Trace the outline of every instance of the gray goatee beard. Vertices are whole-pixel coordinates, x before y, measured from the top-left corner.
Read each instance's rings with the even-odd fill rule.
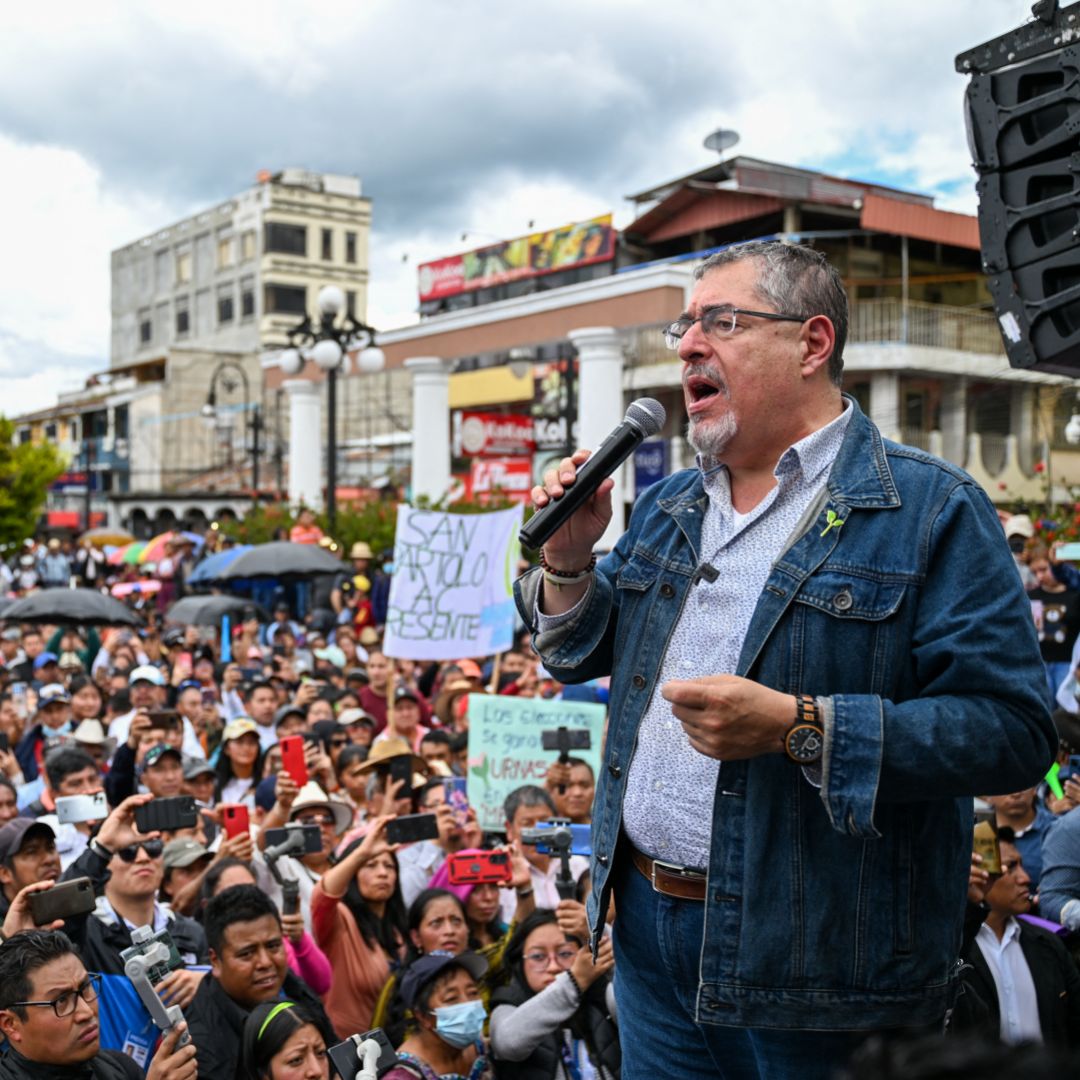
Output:
[[[705,459],[718,458],[725,451],[738,430],[738,424],[734,415],[729,411],[719,418],[709,419],[700,419],[690,418],[687,438],[696,451]],[[691,365],[684,371],[684,380],[695,375],[707,378],[718,386],[719,394],[729,398],[728,388],[721,377],[704,365]]]

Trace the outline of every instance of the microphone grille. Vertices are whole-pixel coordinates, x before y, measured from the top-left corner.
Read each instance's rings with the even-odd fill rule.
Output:
[[[626,412],[624,419],[642,431],[646,437],[659,433],[663,428],[666,418],[666,410],[659,402],[651,398],[641,398],[632,402]]]

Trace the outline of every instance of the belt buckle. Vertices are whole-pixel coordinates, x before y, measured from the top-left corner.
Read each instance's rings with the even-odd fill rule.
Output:
[[[684,867],[654,859],[652,863],[651,872],[651,885],[655,892],[662,892],[662,890],[658,887],[656,877],[658,867],[663,870],[668,872],[677,877],[682,877],[697,876],[694,871],[689,871]]]

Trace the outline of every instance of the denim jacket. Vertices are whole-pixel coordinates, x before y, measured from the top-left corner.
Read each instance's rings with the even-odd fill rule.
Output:
[[[855,412],[826,485],[772,567],[745,638],[736,674],[782,691],[821,697],[826,741],[819,789],[781,753],[722,763],[717,780],[697,1006],[698,1022],[768,1028],[847,1029],[934,1023],[942,1018],[954,995],[971,849],[972,795],[1014,792],[1034,785],[1050,766],[1057,744],[1029,604],[994,510],[982,490],[963,472],[914,448],[888,443],[851,400]],[[595,943],[610,896],[625,790],[639,724],[652,694],[668,641],[692,586],[707,499],[698,470],[684,470],[649,488],[637,501],[627,532],[598,567],[590,591],[571,619],[534,639],[545,664],[556,678],[573,683],[611,673],[610,719],[593,812],[593,873],[589,912]],[[531,626],[542,575],[534,570],[520,578],[515,589],[520,612]],[[620,930],[632,932],[634,912],[619,910]],[[830,509],[844,525],[825,530]]]

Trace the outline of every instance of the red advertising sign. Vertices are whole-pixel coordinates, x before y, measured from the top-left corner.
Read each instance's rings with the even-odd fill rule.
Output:
[[[505,241],[469,252],[421,264],[418,269],[418,292],[421,301],[436,300],[469,291],[611,260],[615,253],[615,234],[611,214],[547,231]]]
[[[469,478],[467,497],[480,499],[487,495],[498,493],[514,501],[527,502],[533,484],[531,459],[526,458],[478,458],[473,461]]]
[[[460,415],[460,452],[462,456],[513,456],[530,455],[535,448],[534,431],[534,422],[531,416],[519,414],[509,414],[463,411]]]

